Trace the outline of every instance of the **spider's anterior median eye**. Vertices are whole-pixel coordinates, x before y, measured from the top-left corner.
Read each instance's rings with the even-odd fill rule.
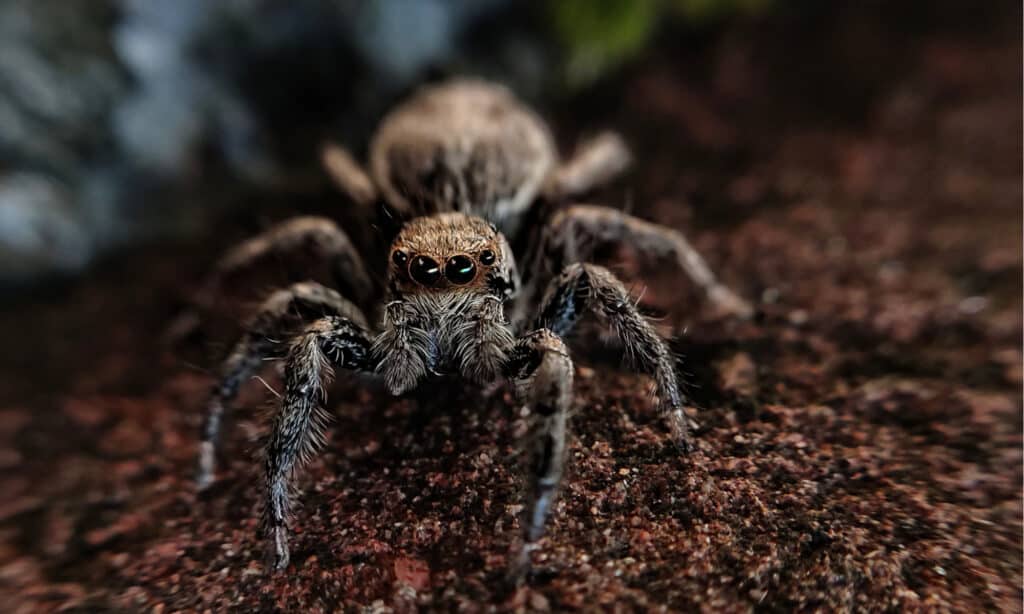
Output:
[[[408,259],[408,255],[404,251],[400,250],[396,250],[392,255],[392,259],[395,265],[399,267],[404,267]]]
[[[426,256],[421,255],[414,258],[409,267],[409,274],[415,281],[425,286],[432,286],[437,282],[441,275],[440,267],[436,261]]]
[[[496,258],[495,254],[491,249],[486,249],[481,252],[479,258],[481,263],[488,266],[493,264]]]
[[[463,255],[456,255],[448,259],[445,268],[445,276],[453,284],[460,285],[468,283],[474,279],[475,275],[475,264],[471,259]]]

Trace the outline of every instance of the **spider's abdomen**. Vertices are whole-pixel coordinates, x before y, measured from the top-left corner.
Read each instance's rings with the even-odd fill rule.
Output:
[[[509,231],[535,197],[558,160],[551,135],[540,118],[516,99],[503,87],[479,81],[459,80],[425,89],[385,117],[370,148],[370,164],[373,177],[388,202],[406,214],[423,215],[447,211],[456,211],[479,216]]]

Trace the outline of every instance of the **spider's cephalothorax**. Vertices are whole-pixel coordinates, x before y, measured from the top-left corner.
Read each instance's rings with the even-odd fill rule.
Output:
[[[414,219],[403,228],[390,249],[388,280],[390,299],[384,308],[382,333],[374,340],[373,353],[382,359],[377,368],[392,393],[399,394],[410,389],[429,373],[457,373],[473,381],[482,382],[493,380],[499,375],[514,337],[504,315],[503,303],[514,295],[519,282],[512,253],[504,236],[483,219],[458,213],[443,213]]]
[[[388,263],[386,279],[376,283],[348,235],[329,219],[307,217],[290,220],[232,250],[218,264],[199,299],[207,305],[224,275],[259,263],[265,255],[313,248],[330,265],[347,296],[310,280],[273,292],[246,322],[244,334],[224,362],[208,407],[200,445],[199,486],[211,483],[222,416],[242,384],[270,357],[285,358],[285,389],[266,448],[263,522],[277,569],[288,564],[289,477],[322,439],[323,418],[319,403],[332,368],[366,372],[382,379],[392,393],[401,394],[443,373],[482,384],[507,377],[535,422],[530,449],[530,496],[523,521],[525,552],[540,537],[562,473],[567,416],[572,400],[573,366],[563,339],[586,314],[595,316],[616,333],[632,366],[653,376],[665,422],[682,450],[690,445],[672,353],[614,274],[586,261],[605,244],[625,243],[642,256],[673,261],[720,309],[741,316],[750,316],[751,308],[717,280],[681,233],[608,208],[586,205],[559,206],[621,172],[630,158],[620,138],[607,133],[587,143],[569,161],[559,164],[547,127],[504,88],[477,81],[456,81],[427,88],[384,119],[370,148],[370,174],[365,173],[346,151],[334,145],[325,149],[324,162],[329,173],[355,204],[368,208],[382,200],[406,222],[379,261]],[[507,236],[525,247],[519,261],[528,263],[521,280]],[[526,233],[522,221],[533,207],[539,224]],[[298,324],[303,330],[288,344],[279,339]]]

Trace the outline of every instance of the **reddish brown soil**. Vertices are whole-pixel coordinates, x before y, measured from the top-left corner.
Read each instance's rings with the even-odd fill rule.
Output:
[[[758,44],[728,39],[692,62],[707,69],[692,72],[668,50],[629,70],[594,119],[622,126],[637,152],[639,169],[603,200],[630,203],[644,216],[685,229],[720,273],[744,295],[762,300],[762,318],[748,324],[716,318],[669,279],[651,278],[645,300],[673,309],[664,326],[688,331],[676,340],[694,403],[697,452],[683,459],[668,446],[643,378],[626,373],[599,355],[580,362],[569,475],[527,589],[510,593],[501,582],[509,548],[518,531],[517,419],[505,390],[486,398],[443,385],[418,398],[393,400],[376,387],[336,386],[330,402],[337,416],[326,451],[303,473],[291,567],[283,576],[264,575],[255,531],[258,467],[251,457],[264,422],[252,417],[268,395],[254,384],[227,444],[233,462],[213,491],[197,500],[190,483],[199,411],[212,379],[153,340],[216,245],[157,248],[122,255],[72,287],[21,299],[0,315],[5,351],[0,359],[0,601],[5,611],[327,610],[360,606],[478,610],[493,605],[542,610],[620,605],[622,610],[1021,609],[1021,380],[1021,125],[1020,40],[986,34],[881,39],[864,57],[836,58],[829,48],[794,75],[783,57],[760,54]],[[869,59],[879,74],[864,77]]]

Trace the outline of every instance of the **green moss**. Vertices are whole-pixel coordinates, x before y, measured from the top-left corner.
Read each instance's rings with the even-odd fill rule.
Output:
[[[564,67],[566,84],[572,89],[584,86],[638,54],[648,44],[661,20],[680,20],[694,26],[708,25],[736,16],[748,16],[762,13],[771,6],[773,0],[549,0],[546,4],[546,17],[551,26],[556,41],[564,47],[566,54]]]
[[[548,14],[557,39],[567,49],[566,78],[570,87],[578,87],[584,85],[633,56],[644,47],[652,32],[661,7],[661,2],[654,0],[555,0],[548,3]]]

